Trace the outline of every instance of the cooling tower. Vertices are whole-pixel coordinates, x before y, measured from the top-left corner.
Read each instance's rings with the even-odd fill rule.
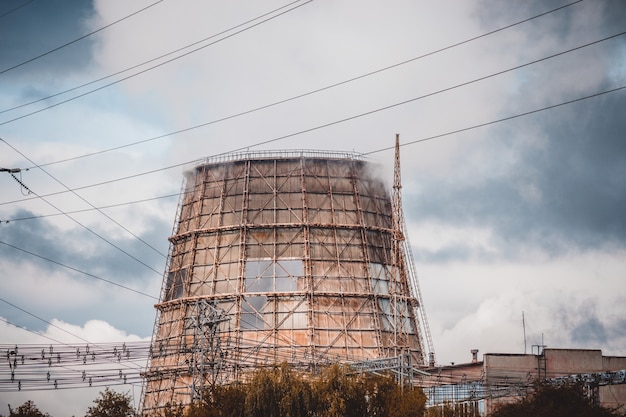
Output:
[[[253,368],[285,362],[298,369],[311,370],[328,363],[359,361],[408,355],[415,364],[424,364],[423,349],[414,311],[417,301],[411,292],[403,262],[397,251],[398,232],[394,229],[393,213],[389,190],[373,172],[371,164],[358,154],[308,151],[234,154],[206,160],[186,174],[171,242],[152,341],[151,357],[144,378],[142,409],[145,414],[155,411],[167,404],[187,404],[198,398],[207,386],[245,379]]]

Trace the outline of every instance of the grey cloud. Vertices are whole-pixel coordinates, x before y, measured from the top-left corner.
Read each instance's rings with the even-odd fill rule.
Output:
[[[580,347],[591,347],[606,346],[609,340],[619,339],[619,335],[613,335],[613,329],[620,326],[620,320],[616,320],[612,317],[600,317],[597,312],[597,300],[587,299],[582,301],[571,301],[564,303],[560,303],[556,308],[556,319],[555,324],[558,329],[563,329],[573,346]]]
[[[493,230],[496,245],[509,257],[516,257],[530,247],[537,246],[547,254],[558,255],[573,249],[592,249],[626,247],[626,172],[626,143],[624,136],[626,121],[622,114],[626,104],[626,96],[622,90],[610,94],[508,122],[486,132],[487,145],[467,158],[484,158],[485,166],[499,165],[503,155],[510,155],[514,149],[515,161],[508,163],[505,170],[477,179],[462,174],[462,166],[443,179],[425,177],[421,179],[420,193],[412,195],[405,193],[407,212],[420,221],[433,221],[461,227],[485,227]],[[519,190],[521,185],[531,186],[536,198],[530,198]],[[605,86],[611,84],[607,75],[604,79]]]
[[[456,243],[436,250],[429,250],[418,247],[412,247],[412,253],[416,261],[421,262],[444,263],[457,261],[460,259],[485,258],[490,255],[482,248],[471,247],[463,244]],[[414,236],[413,240],[416,242],[421,238],[418,236]]]
[[[595,344],[599,346],[605,345],[607,342],[607,332],[604,325],[594,314],[582,320],[571,330],[570,335],[572,341],[576,343],[591,344]]]
[[[113,246],[108,244],[89,231],[79,228],[68,231],[61,231],[48,220],[39,218],[30,220],[16,221],[2,225],[2,240],[19,248],[63,264],[118,282],[130,282],[154,278],[154,273]],[[109,242],[160,272],[165,262],[164,258],[136,239],[124,240],[105,237]],[[167,236],[161,236],[167,226],[154,219],[151,230],[141,238],[164,254],[167,250]],[[10,251],[14,254],[8,259],[19,260],[26,262],[36,262],[48,271],[63,268],[59,265],[43,260],[38,261],[33,256],[16,250],[3,245],[3,251],[8,258]],[[91,253],[76,254],[77,249],[88,243],[96,246]],[[25,210],[19,210],[13,218],[29,217],[33,214]]]
[[[0,240],[20,248],[108,280],[133,288],[141,289],[147,287],[158,288],[165,263],[165,259],[135,239],[129,241],[113,240],[113,242],[154,268],[159,274],[149,270],[83,229],[61,232],[48,218],[9,222],[0,226]],[[56,318],[73,324],[82,325],[86,320],[97,319],[106,321],[116,327],[144,336],[149,335],[154,316],[153,304],[155,300],[119,288],[16,250],[0,244],[0,262],[5,264],[4,271],[15,270],[14,279],[20,279],[21,265],[28,265],[37,269],[39,274],[61,273],[83,284],[93,285],[93,291],[111,290],[110,294],[118,294],[114,297],[101,297],[91,305],[80,303],[70,303],[66,306],[41,305],[34,300],[45,298],[45,294],[37,294],[37,288],[33,288],[32,300],[26,294],[19,300],[7,300],[44,319]],[[43,330],[47,325],[39,319],[0,302],[0,315],[12,322],[33,330]],[[163,253],[167,253],[167,225],[157,220],[153,220],[151,229],[141,237]],[[76,248],[81,242],[94,244],[95,250],[77,255]],[[25,217],[33,214],[22,210],[11,217]],[[67,288],[67,297],[75,297],[71,288]],[[3,285],[11,285],[6,280]]]
[[[82,36],[90,31],[84,25],[85,19],[94,13],[92,1],[74,0],[52,0],[41,2],[35,2],[26,6],[3,18],[0,27],[0,48],[2,55],[0,62],[0,70],[6,69],[42,54]],[[4,79],[13,80],[25,77],[32,81],[32,76],[36,75],[47,78],[54,77],[67,72],[80,69],[91,62],[91,54],[90,50],[93,45],[93,39],[87,38],[60,50],[15,69],[3,75]],[[2,9],[10,7],[6,4]]]

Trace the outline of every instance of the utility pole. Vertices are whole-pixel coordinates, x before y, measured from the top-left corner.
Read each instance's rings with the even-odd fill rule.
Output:
[[[27,194],[22,193],[25,195],[32,193],[32,191],[25,185],[21,179],[21,174],[22,170],[19,168],[4,168],[0,167],[0,172],[6,172],[10,174],[17,183],[21,186],[23,190],[26,190]],[[20,178],[19,178],[14,174],[19,173],[20,173]]]

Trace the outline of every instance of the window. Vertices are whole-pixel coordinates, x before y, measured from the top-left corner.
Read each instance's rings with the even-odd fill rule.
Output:
[[[262,293],[273,292],[293,292],[298,290],[298,281],[303,275],[303,262],[299,259],[283,259],[275,261],[267,258],[262,260],[247,260],[245,268],[245,292],[251,293],[258,292]]]
[[[267,302],[267,296],[253,296],[251,297],[246,297],[242,300],[241,311],[241,329],[256,330],[264,329],[265,325],[263,315]]]
[[[182,269],[169,272],[166,284],[166,293],[165,297],[166,301],[175,299],[180,298],[183,294],[184,285],[187,272],[187,267]]]
[[[376,294],[380,294],[389,295],[389,283],[387,271],[387,266],[379,263],[369,263],[369,270],[371,281],[372,291]]]

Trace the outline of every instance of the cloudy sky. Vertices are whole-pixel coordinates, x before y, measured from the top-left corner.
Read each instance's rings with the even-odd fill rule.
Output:
[[[524,352],[523,312],[526,325],[527,351],[543,340],[548,347],[601,348],[606,355],[626,355],[626,116],[626,4],[622,1],[526,1],[515,6],[495,0],[441,1],[240,1],[4,0],[0,10],[0,168],[21,168],[14,176],[0,171],[0,343],[51,343],[42,334],[64,342],[78,341],[59,327],[88,341],[150,339],[160,285],[183,174],[199,158],[236,150],[313,149],[357,151],[381,166],[382,177],[391,183],[395,133],[401,134],[404,209],[438,363],[469,362],[472,347],[484,352]],[[72,401],[44,393],[0,393],[0,403],[16,406],[29,398],[52,415],[82,415],[98,391],[71,395]]]

